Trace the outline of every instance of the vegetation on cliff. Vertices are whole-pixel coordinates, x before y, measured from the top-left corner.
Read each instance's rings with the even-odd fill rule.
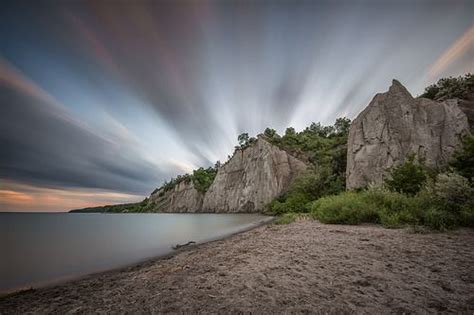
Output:
[[[346,118],[338,118],[333,126],[324,126],[319,123],[313,123],[301,132],[297,132],[292,128],[287,128],[285,134],[280,137],[275,130],[267,128],[264,133],[271,143],[281,148],[305,161],[309,162],[310,167],[291,184],[287,193],[273,201],[269,206],[270,213],[279,214],[289,212],[303,212],[308,211],[306,207],[308,203],[326,195],[336,194],[345,190],[345,174],[347,150],[347,138],[350,124],[350,120]]]
[[[168,191],[173,190],[176,186],[182,182],[188,183],[193,182],[194,187],[201,193],[205,193],[212,183],[217,173],[218,164],[214,167],[209,167],[206,169],[202,167],[196,170],[194,170],[192,174],[179,175],[175,178],[173,178],[169,181],[165,182],[161,187],[155,189],[152,194],[154,194],[160,191],[161,195]]]
[[[454,98],[458,98],[462,99],[467,97],[474,92],[474,75],[470,73],[463,76],[444,78],[441,79],[436,83],[427,87],[424,92],[420,97],[427,98],[434,100],[442,100]]]

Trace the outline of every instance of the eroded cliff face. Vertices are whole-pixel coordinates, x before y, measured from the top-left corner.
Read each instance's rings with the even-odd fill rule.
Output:
[[[201,210],[204,194],[195,189],[192,181],[183,181],[178,184],[172,189],[168,191],[161,189],[151,195],[148,202],[151,209],[158,212],[168,212],[172,213],[189,212],[198,212]]]
[[[377,94],[369,104],[351,124],[348,141],[347,176],[346,184],[348,189],[352,189],[366,186],[370,183],[378,184],[382,183],[388,169],[403,162],[410,154],[414,154],[419,158],[423,159],[427,165],[436,167],[446,164],[454,151],[459,146],[462,136],[469,131],[468,121],[466,115],[458,106],[459,100],[448,100],[441,102],[423,98],[413,98],[403,85],[395,80],[387,93]]]
[[[272,201],[274,198],[284,193],[288,188],[292,180],[306,168],[306,164],[293,156],[266,141],[261,135],[256,143],[245,149],[237,151],[234,155],[226,164],[219,168],[216,178],[206,193],[204,199],[202,209],[205,212],[258,212],[264,210],[265,205]]]
[[[152,211],[167,212],[209,212],[222,213],[259,212],[264,210],[265,205],[287,190],[292,180],[307,167],[305,163],[266,141],[261,135],[255,143],[244,149],[237,150],[234,155],[229,161],[219,168],[213,183],[205,193],[198,192],[194,187],[192,181],[183,181],[169,191],[159,190],[150,196],[148,203]]]

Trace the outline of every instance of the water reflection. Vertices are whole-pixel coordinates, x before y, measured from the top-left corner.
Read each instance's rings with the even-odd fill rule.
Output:
[[[201,242],[221,237],[250,227],[269,217],[251,214],[86,214],[0,213],[0,282],[0,291],[36,286],[57,280],[118,267],[137,262],[152,257],[166,254],[172,251],[172,245],[185,243],[191,240]]]

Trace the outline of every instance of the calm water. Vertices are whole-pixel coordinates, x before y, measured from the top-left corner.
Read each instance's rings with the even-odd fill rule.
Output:
[[[0,292],[33,286],[33,287],[49,283],[122,266],[172,252],[171,246],[191,241],[202,242],[218,238],[253,226],[269,218],[261,215],[241,214],[92,214],[0,213]]]

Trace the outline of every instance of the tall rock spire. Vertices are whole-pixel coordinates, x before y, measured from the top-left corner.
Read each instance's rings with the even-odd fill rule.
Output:
[[[414,98],[399,81],[393,80],[392,85],[387,92],[376,95],[369,104],[352,123],[349,134],[346,176],[346,184],[348,189],[352,189],[366,186],[370,183],[381,184],[389,168],[403,162],[409,154],[414,154],[425,161],[427,165],[436,167],[446,164],[454,150],[460,143],[462,136],[469,131],[469,127],[466,115],[458,108],[458,100],[451,100],[440,102],[422,98]]]

